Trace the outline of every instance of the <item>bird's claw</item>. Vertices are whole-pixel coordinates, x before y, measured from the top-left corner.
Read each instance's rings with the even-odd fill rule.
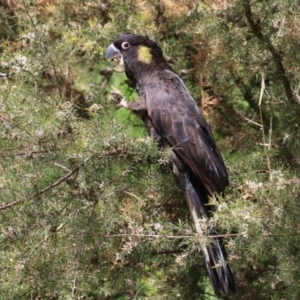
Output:
[[[126,102],[125,98],[122,98],[118,105],[117,104],[117,108],[124,107],[124,108],[128,108],[127,101]]]
[[[111,93],[111,97],[113,101],[117,103],[117,108],[119,108],[123,107],[128,108],[128,106],[126,100],[121,93],[121,92],[116,89],[114,89]]]

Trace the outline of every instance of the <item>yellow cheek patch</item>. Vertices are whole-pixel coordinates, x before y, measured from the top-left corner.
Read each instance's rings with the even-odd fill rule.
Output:
[[[151,51],[150,48],[149,48],[145,46],[140,46],[138,50],[138,60],[146,64],[150,64],[152,57]]]

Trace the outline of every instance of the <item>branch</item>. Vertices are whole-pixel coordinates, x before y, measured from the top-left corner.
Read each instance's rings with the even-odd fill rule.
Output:
[[[271,176],[271,164],[269,154],[269,150],[271,146],[270,144],[266,144],[265,135],[264,123],[262,110],[261,105],[263,97],[263,95],[265,91],[265,81],[263,73],[262,75],[261,88],[259,100],[259,108],[262,128],[262,134],[264,149],[267,162],[267,164],[269,172],[269,176]]]
[[[228,104],[228,101],[221,101],[222,99],[223,98],[216,94],[212,87],[213,86],[207,85],[206,86],[202,86],[203,90],[211,97],[218,99],[219,102],[222,103],[222,107],[226,107],[227,110],[230,111],[230,115],[234,115],[240,120],[248,125],[249,124],[254,125],[254,129],[256,127],[262,127],[262,125],[250,119],[241,112],[235,109],[232,105]],[[247,100],[244,94],[244,97],[249,103],[248,98]],[[235,125],[237,124],[233,124],[231,125]]]
[[[258,39],[261,43],[262,46],[270,52],[274,60],[276,67],[276,72],[282,83],[287,99],[294,102],[294,103],[298,104],[298,103],[295,98],[288,78],[286,74],[286,72],[282,62],[282,58],[280,53],[273,45],[269,38],[268,38],[262,33],[262,29],[260,25],[256,22],[253,19],[250,2],[250,0],[246,0],[244,5],[245,11],[245,15],[248,23],[253,33]]]
[[[82,163],[78,165],[66,175],[62,177],[58,180],[52,184],[45,188],[31,195],[29,198],[17,201],[7,204],[2,205],[0,206],[0,210],[4,210],[11,207],[23,202],[27,200],[28,201],[43,194],[48,191],[64,182],[65,181],[75,173],[86,163],[94,156],[89,156],[91,157],[86,158]]]
[[[261,128],[261,124],[266,129],[270,130],[274,136],[274,142],[273,147],[276,148],[276,144],[281,154],[291,166],[294,164],[294,159],[293,155],[288,147],[284,143],[280,136],[280,131],[276,130],[278,127],[279,122],[277,117],[274,115],[271,104],[269,104],[270,108],[270,114],[262,110],[251,91],[250,86],[245,84],[244,80],[237,75],[232,69],[231,74],[234,79],[236,85],[240,90],[243,95],[244,99],[248,102],[250,106],[259,116],[263,116],[261,123],[263,120],[263,123],[259,124],[248,118],[244,114],[239,111],[234,109],[227,101],[222,101],[222,107],[226,109],[230,114],[235,116],[242,121],[247,123],[245,125],[251,125],[252,128],[257,128],[257,126]],[[230,120],[219,110],[222,115],[227,118],[227,121],[234,126],[237,124],[232,124],[231,120]],[[252,77],[250,81],[254,78]],[[270,122],[267,121],[270,120]]]
[[[213,238],[232,237],[236,237],[241,235],[239,234],[233,234],[213,235],[208,235],[206,236],[197,234],[193,235],[170,235],[150,234],[106,234],[97,234],[98,236],[111,238],[126,237],[130,237],[135,236],[133,237],[152,238],[160,238],[175,239],[192,238],[197,236],[200,238]]]
[[[37,29],[37,28],[30,14],[29,13],[28,9],[27,8],[25,0],[21,1],[23,2],[23,6],[26,13],[29,18],[31,23],[32,23],[32,27],[33,26],[36,33],[38,32]]]
[[[123,193],[126,194],[131,197],[137,199],[135,200],[140,200],[140,198],[134,194],[125,190],[124,189]]]
[[[98,233],[97,236],[104,237],[112,238],[127,237],[131,237],[152,238],[156,238],[173,239],[194,238],[196,237],[201,238],[220,238],[239,237],[244,237],[244,235],[243,234],[235,233],[229,234],[209,235],[202,235],[198,234],[190,235],[176,235],[144,234],[104,234]],[[264,233],[263,232],[264,237],[284,237],[293,235],[295,234],[274,234],[268,232]],[[300,183],[300,180],[294,180],[296,181],[291,181],[291,183]],[[250,236],[256,238],[257,238],[257,234],[252,234],[254,235],[249,235],[250,238]]]
[[[34,150],[30,151],[30,150],[23,152],[16,153],[12,153],[13,150],[11,150],[10,149],[10,154],[8,154],[0,155],[0,157],[4,158],[9,157],[19,156],[32,157],[34,154],[49,153],[49,150],[42,150],[36,151]],[[52,152],[56,150],[51,150]],[[5,150],[8,151],[9,151],[9,150]]]

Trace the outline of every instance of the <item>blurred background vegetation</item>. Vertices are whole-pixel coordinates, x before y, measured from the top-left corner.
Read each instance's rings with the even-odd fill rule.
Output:
[[[228,295],[225,299],[300,299],[300,192],[299,188],[300,144],[299,134],[300,120],[300,9],[296,0],[260,1],[245,0],[155,1],[1,0],[0,5],[0,218],[0,299],[214,299],[183,195],[171,173],[167,149],[159,149],[146,134],[140,121],[123,109],[117,110],[111,91],[117,88],[129,101],[137,97],[125,76],[115,73],[112,66],[106,63],[103,56],[106,47],[121,33],[131,32],[150,36],[161,46],[168,61],[186,83],[210,124],[229,171],[231,184],[219,202],[212,201],[215,211],[213,220],[225,240],[237,283],[238,295]]]

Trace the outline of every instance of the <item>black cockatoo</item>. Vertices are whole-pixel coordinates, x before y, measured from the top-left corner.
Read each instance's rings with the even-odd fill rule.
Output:
[[[172,148],[173,171],[181,186],[184,191],[187,203],[197,232],[203,236],[203,232],[200,221],[209,218],[210,214],[207,208],[208,198],[224,191],[225,187],[229,184],[227,171],[210,129],[208,125],[180,76],[172,69],[164,58],[162,51],[156,43],[146,36],[131,34],[125,34],[118,37],[106,50],[106,59],[119,59],[118,71],[124,71],[133,84],[139,95],[136,101],[127,103],[123,98],[120,104],[137,114],[143,121],[150,135],[157,141]],[[200,238],[200,244],[204,254],[205,263],[215,294],[219,296],[230,291],[235,292],[235,285],[232,271],[226,261],[227,257],[222,240],[218,237],[212,237],[218,235],[214,229],[210,229],[209,235],[213,238],[206,239]]]

